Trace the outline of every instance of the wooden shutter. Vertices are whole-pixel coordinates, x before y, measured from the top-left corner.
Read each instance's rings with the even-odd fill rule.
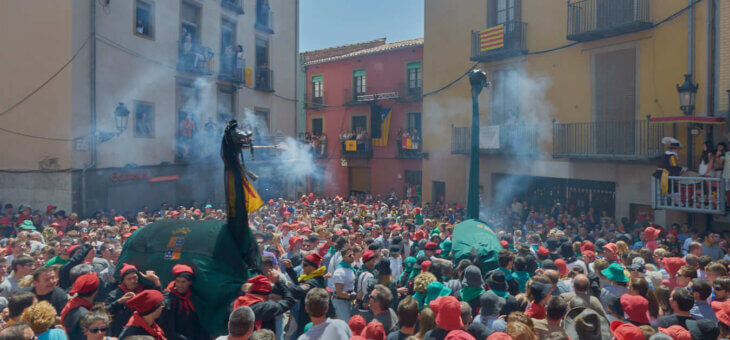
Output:
[[[595,121],[632,121],[636,119],[636,50],[632,48],[596,54],[594,61],[594,72],[595,86],[594,90],[595,110]]]

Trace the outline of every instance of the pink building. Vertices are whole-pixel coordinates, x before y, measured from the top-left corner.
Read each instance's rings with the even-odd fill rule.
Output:
[[[320,175],[310,179],[310,191],[331,196],[337,195],[344,196],[353,193],[369,193],[375,196],[393,192],[400,197],[420,197],[421,187],[421,135],[423,38],[385,44],[385,39],[303,53],[307,84],[306,97],[307,138],[312,145],[321,168]]]

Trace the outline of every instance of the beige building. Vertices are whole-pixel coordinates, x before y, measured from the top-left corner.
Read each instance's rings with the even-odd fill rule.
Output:
[[[63,209],[87,214],[100,209],[135,210],[146,204],[154,209],[160,203],[189,204],[190,200],[222,202],[222,171],[218,153],[221,132],[226,119],[237,118],[243,127],[253,130],[261,143],[274,143],[295,133],[298,1],[266,0],[217,0],[33,1],[3,1],[0,5],[0,25],[6,34],[0,35],[0,129],[0,202],[17,204],[27,203],[38,209],[52,203]],[[287,184],[275,178],[275,170],[252,165],[260,168],[261,183],[285,192]]]
[[[423,111],[424,152],[430,156],[423,160],[423,196],[425,201],[465,202],[467,192],[471,110],[470,88],[466,78],[433,95],[427,94],[442,87],[473,67],[486,71],[493,87],[480,94],[480,192],[484,207],[500,208],[508,205],[514,197],[536,207],[550,209],[556,202],[573,206],[579,211],[594,207],[613,216],[634,218],[642,212],[653,213],[661,224],[683,220],[704,210],[686,207],[653,209],[652,175],[665,152],[660,138],[671,135],[690,147],[680,153],[680,162],[696,172],[702,143],[710,139],[716,144],[727,140],[724,122],[728,110],[730,26],[723,20],[730,11],[730,1],[703,1],[688,9],[686,0],[545,1],[537,0],[464,0],[455,5],[449,1],[425,0],[424,94]],[[688,124],[672,117],[683,115],[676,86],[682,83],[687,72],[699,86],[693,115],[708,118],[715,124]],[[721,220],[725,209],[706,206],[716,222]],[[502,44],[493,44],[490,27],[500,31]],[[701,225],[712,218],[696,218],[695,222]]]

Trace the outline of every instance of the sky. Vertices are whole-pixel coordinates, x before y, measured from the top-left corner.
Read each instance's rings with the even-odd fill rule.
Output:
[[[366,41],[386,37],[388,42],[392,42],[417,38],[423,36],[424,0],[300,0],[300,52]]]

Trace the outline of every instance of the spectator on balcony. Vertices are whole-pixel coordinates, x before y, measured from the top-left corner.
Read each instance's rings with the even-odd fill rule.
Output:
[[[319,137],[319,154],[323,156],[326,155],[326,151],[327,139],[326,134],[322,133]]]
[[[245,66],[245,62],[242,45],[237,45],[236,50],[236,65],[235,63],[236,71],[236,75],[240,78],[238,79],[243,79],[243,74],[244,76],[243,70]]]
[[[714,158],[713,165],[710,169],[714,170],[714,175],[711,177],[721,178],[724,169],[725,163],[725,154],[727,151],[727,146],[725,142],[721,142],[717,144],[717,148],[714,152]]]
[[[222,71],[230,76],[234,76],[233,69],[236,57],[236,53],[232,45],[227,45],[224,50],[222,61]]]
[[[703,177],[714,177],[714,168],[713,166],[715,157],[715,153],[713,149],[712,142],[707,140],[703,145],[703,150],[701,156],[701,161],[699,165],[699,175]]]
[[[257,83],[258,87],[263,88],[268,88],[269,86],[269,74],[268,63],[264,62],[258,66],[257,75]]]
[[[181,142],[181,157],[184,158],[190,156],[191,152],[193,137],[195,130],[195,122],[190,118],[188,113],[181,113],[181,120],[179,126],[179,134]]]
[[[137,20],[136,31],[139,34],[147,35],[147,32],[145,32],[145,26],[142,20],[140,19],[141,20]]]
[[[205,55],[198,49],[198,47],[194,44],[192,34],[189,32],[185,32],[182,45],[182,53],[185,69],[198,69],[201,65],[205,59]]]
[[[681,172],[686,170],[686,168],[682,168],[679,164],[678,154],[679,150],[683,148],[682,144],[677,140],[671,137],[664,137],[661,142],[667,146],[667,151],[664,153],[662,161],[662,168],[667,170],[669,172],[669,176],[679,176]]]

